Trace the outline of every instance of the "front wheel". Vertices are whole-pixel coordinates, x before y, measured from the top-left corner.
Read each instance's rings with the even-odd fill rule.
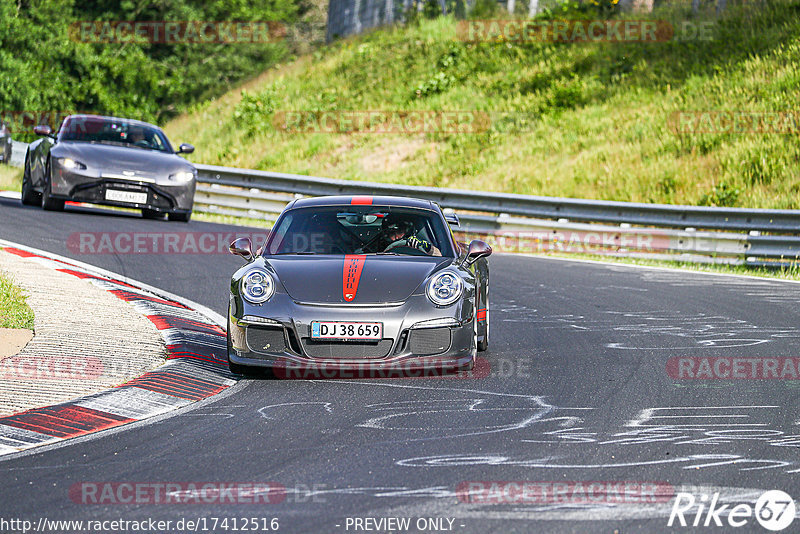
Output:
[[[64,200],[51,197],[51,188],[52,176],[51,172],[50,161],[48,161],[45,173],[45,182],[43,186],[43,190],[41,202],[41,205],[44,210],[53,211],[63,211],[64,207]]]
[[[246,366],[242,366],[234,363],[228,358],[228,364],[230,372],[234,374],[246,376],[249,374]]]
[[[230,310],[229,308],[228,316],[228,320],[226,332],[227,344],[227,357],[229,369],[231,373],[246,376],[249,374],[248,371],[249,368],[235,363],[230,360],[230,354],[232,351],[232,346],[230,338]]]
[[[33,189],[30,171],[30,167],[29,154],[26,154],[21,190],[21,201],[23,205],[34,206],[39,205],[41,201],[40,195],[33,190]]]
[[[487,287],[485,301],[483,303],[485,314],[482,331],[484,335],[479,336],[477,346],[478,351],[484,352],[488,349],[489,343],[489,295]]]
[[[187,212],[183,213],[168,213],[168,221],[185,222],[189,222],[191,216],[191,212]]]
[[[468,363],[462,365],[457,368],[457,372],[467,372],[473,370],[475,364],[477,351],[472,352],[472,357]],[[477,347],[478,339],[478,331],[477,314],[473,319],[473,347]]]
[[[151,219],[149,220],[157,219],[161,219],[163,216],[163,214],[155,210],[147,208],[142,208],[141,212],[144,219]]]

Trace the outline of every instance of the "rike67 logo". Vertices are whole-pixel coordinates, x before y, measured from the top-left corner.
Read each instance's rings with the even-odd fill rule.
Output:
[[[754,520],[764,528],[770,531],[782,531],[791,525],[795,518],[796,510],[795,503],[791,496],[781,490],[772,490],[764,493],[758,498],[754,506],[750,503],[724,504],[719,503],[720,493],[714,493],[709,500],[708,494],[703,494],[698,498],[691,493],[679,492],[675,498],[667,526],[718,527],[726,526],[736,528],[752,524]]]

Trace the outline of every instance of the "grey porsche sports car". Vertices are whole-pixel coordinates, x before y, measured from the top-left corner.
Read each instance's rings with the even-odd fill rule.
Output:
[[[407,371],[434,369],[449,371],[473,368],[477,350],[487,350],[489,335],[488,314],[490,246],[476,239],[467,246],[456,241],[448,225],[457,223],[457,216],[444,214],[438,205],[429,201],[396,197],[357,197],[335,196],[294,200],[279,216],[263,246],[254,254],[249,239],[243,237],[231,243],[230,251],[249,261],[232,276],[228,317],[228,358],[231,372],[244,373],[256,367],[270,368],[292,378],[292,370],[346,369],[369,370],[400,369]]]
[[[141,209],[143,217],[157,218],[167,214],[170,220],[188,221],[191,215],[196,185],[196,169],[179,154],[193,153],[194,147],[182,143],[176,153],[162,129],[150,124],[133,120],[91,115],[69,115],[63,122],[57,134],[53,133],[49,126],[37,126],[33,131],[42,137],[30,145],[25,157],[22,191],[22,203],[26,205],[40,205],[47,210],[63,210],[66,200]]]

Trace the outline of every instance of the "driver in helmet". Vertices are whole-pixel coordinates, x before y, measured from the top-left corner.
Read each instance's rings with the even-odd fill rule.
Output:
[[[385,224],[383,232],[387,244],[383,250],[389,252],[396,248],[403,247],[413,248],[421,251],[428,255],[441,256],[441,252],[429,242],[419,238],[414,233],[415,229],[413,223],[407,220],[387,220],[384,221]]]
[[[128,143],[138,146],[143,147],[149,146],[148,145],[143,128],[136,126],[131,127],[128,133]]]

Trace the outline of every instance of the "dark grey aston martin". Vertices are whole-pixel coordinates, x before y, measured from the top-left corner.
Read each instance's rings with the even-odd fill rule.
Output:
[[[47,210],[63,210],[65,201],[85,202],[140,209],[145,218],[157,218],[167,214],[170,220],[188,221],[191,215],[196,184],[196,169],[178,154],[190,154],[194,149],[191,145],[183,144],[175,151],[163,131],[154,125],[133,120],[91,115],[72,115],[65,118],[57,134],[53,133],[49,126],[37,126],[33,131],[42,137],[30,145],[25,157],[22,191],[22,203],[26,205],[40,205]]]
[[[445,216],[438,205],[429,201],[395,197],[348,197],[340,196],[294,200],[278,218],[263,246],[254,255],[249,239],[243,237],[231,244],[231,251],[249,261],[232,276],[228,318],[228,360],[232,372],[243,373],[254,367],[270,368],[281,376],[302,378],[363,375],[343,374],[342,370],[375,372],[400,370],[411,373],[432,369],[448,371],[473,368],[477,350],[486,350],[488,343],[489,245],[476,239],[467,246],[455,240],[449,224],[458,224],[457,216]]]

